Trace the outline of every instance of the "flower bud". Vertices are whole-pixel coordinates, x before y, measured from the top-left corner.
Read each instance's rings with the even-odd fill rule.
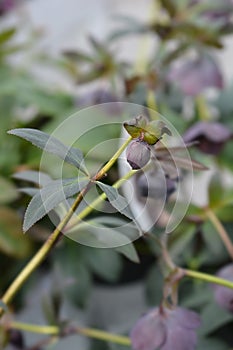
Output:
[[[233,290],[229,288],[223,286],[217,285],[213,285],[214,291],[214,297],[218,305],[219,305],[223,308],[231,312],[233,312]],[[217,276],[230,281],[233,281],[233,263],[227,265],[222,268],[217,272]]]
[[[138,140],[131,142],[126,151],[127,160],[130,165],[133,169],[139,169],[143,167],[149,162],[150,158],[150,150],[149,146],[145,142]]]

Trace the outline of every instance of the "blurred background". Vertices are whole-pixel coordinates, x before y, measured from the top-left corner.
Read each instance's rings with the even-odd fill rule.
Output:
[[[6,134],[7,130],[19,127],[35,128],[50,133],[72,114],[86,107],[111,102],[116,107],[118,101],[133,103],[158,111],[176,128],[186,143],[198,141],[198,145],[190,150],[192,156],[210,168],[206,173],[195,172],[194,192],[190,208],[182,222],[169,238],[169,247],[172,258],[178,265],[213,273],[231,261],[222,242],[208,219],[203,216],[204,206],[210,206],[233,239],[233,218],[233,154],[232,149],[233,111],[233,21],[233,0],[200,1],[196,0],[126,0],[88,0],[84,2],[79,0],[0,0],[0,272],[0,288],[1,294],[29,259],[38,249],[54,228],[46,217],[34,226],[27,235],[22,235],[22,219],[30,197],[16,190],[29,184],[26,178],[14,179],[12,175],[19,172],[39,169],[41,152],[22,140]],[[163,280],[159,250],[154,240],[137,240],[135,244],[141,263],[136,265],[133,257],[120,254],[113,249],[96,249],[80,245],[66,238],[27,282],[15,300],[11,310],[16,320],[39,324],[57,324],[64,320],[71,320],[76,324],[127,334],[138,317],[150,307],[157,305],[161,301]],[[217,306],[210,286],[192,281],[182,281],[180,289],[180,304],[195,309],[201,313],[203,324],[199,337],[198,350],[228,350],[233,347],[232,327],[233,321],[232,313]],[[126,347],[90,340],[80,336],[62,338],[49,349],[75,349],[122,349]],[[24,345],[20,346],[7,338],[6,349],[32,349],[44,336],[23,332]],[[114,150],[110,149],[94,155],[89,164],[90,168],[105,163]],[[177,179],[172,178],[167,196],[167,211],[176,199]],[[110,128],[97,133],[96,143],[107,137],[116,138],[120,136],[120,129]],[[79,146],[86,154],[96,140],[85,138]],[[108,180],[111,185],[120,176],[117,164],[110,172]],[[42,170],[56,178],[56,164],[51,162]],[[121,112],[116,108],[108,110],[109,115],[122,122]],[[163,221],[152,229],[152,235],[161,235],[164,227]],[[136,181],[139,203],[146,194]],[[182,180],[188,187],[189,175],[187,169],[182,172]],[[68,177],[75,175],[68,167],[64,173]],[[218,320],[214,321],[217,312]]]

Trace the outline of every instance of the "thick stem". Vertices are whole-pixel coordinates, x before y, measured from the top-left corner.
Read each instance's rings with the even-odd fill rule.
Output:
[[[15,295],[32,273],[38,267],[48,254],[55,245],[59,239],[62,234],[62,231],[69,221],[75,211],[81,202],[83,198],[88,191],[90,187],[92,181],[90,181],[86,187],[79,193],[76,199],[71,207],[65,216],[40,249],[36,254],[23,269],[15,279],[9,287],[1,299],[4,304],[8,305],[12,300]],[[106,164],[93,178],[94,180],[98,180],[102,178],[105,174],[113,165],[120,155],[130,142],[132,138],[130,136],[123,144],[113,156]],[[0,308],[0,317],[4,314],[5,310],[2,308]]]
[[[228,252],[231,258],[233,259],[233,245],[224,227],[221,222],[215,214],[210,208],[207,208],[205,211],[206,215],[209,219],[215,228],[218,233]]]

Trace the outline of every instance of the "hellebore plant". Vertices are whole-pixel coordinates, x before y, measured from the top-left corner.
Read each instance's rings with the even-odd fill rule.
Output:
[[[23,230],[28,231],[35,223],[53,210],[60,216],[60,222],[39,250],[31,259],[11,284],[2,297],[0,307],[0,316],[7,312],[14,297],[35,270],[43,261],[64,234],[69,234],[74,228],[82,227],[84,219],[106,198],[117,211],[131,221],[135,228],[140,230],[137,220],[133,215],[126,200],[118,191],[119,187],[128,179],[148,167],[152,178],[157,175],[149,168],[156,158],[161,164],[169,162],[177,164],[187,168],[186,162],[175,154],[181,147],[167,147],[159,145],[165,133],[171,137],[171,132],[163,121],[150,121],[143,116],[139,116],[123,124],[130,136],[103,167],[93,175],[90,175],[85,163],[82,151],[77,148],[68,147],[54,137],[35,129],[14,129],[8,133],[23,138],[43,150],[57,156],[77,169],[78,176],[73,178],[52,180],[47,174],[26,171],[16,174],[16,178],[32,181],[39,184],[40,188],[27,188],[23,190],[32,196],[24,217]],[[187,309],[177,306],[177,289],[180,280],[185,276],[201,280],[218,285],[214,291],[217,302],[229,309],[233,287],[231,266],[216,276],[177,267],[172,260],[166,244],[166,233],[157,241],[162,253],[166,274],[166,278],[164,286],[164,293],[160,306],[153,309],[136,323],[130,334],[130,338],[94,329],[77,327],[65,323],[60,326],[40,326],[6,321],[5,328],[10,329],[31,331],[49,335],[66,336],[77,333],[91,337],[126,345],[132,344],[134,350],[154,350],[158,348],[162,350],[193,350],[197,342],[196,330],[200,324],[200,318],[196,313]],[[122,153],[126,149],[127,160],[133,169],[111,186],[102,181]],[[138,262],[138,256],[132,243],[125,235],[124,245],[120,244],[114,246],[116,250],[135,262]],[[86,195],[93,186],[97,186],[102,193],[88,205],[84,208],[80,207]],[[165,172],[168,195],[175,190],[174,185],[178,179],[171,181]],[[201,164],[193,161],[192,165],[198,169],[206,169]],[[69,198],[70,207],[64,211],[63,202]],[[159,191],[155,187],[152,192],[154,196],[159,195]],[[147,190],[144,183],[142,186],[145,197]],[[113,239],[117,239],[118,232],[114,232]],[[12,337],[19,334],[12,331]],[[150,237],[150,232],[146,232],[145,236]],[[147,185],[150,187],[153,181]],[[76,213],[77,208],[81,209]],[[143,182],[139,176],[139,181]],[[86,222],[90,222],[87,217]],[[97,236],[97,240],[102,236]]]

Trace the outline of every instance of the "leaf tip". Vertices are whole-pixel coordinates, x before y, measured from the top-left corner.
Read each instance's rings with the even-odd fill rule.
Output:
[[[7,131],[7,134],[14,135],[14,131],[17,129],[11,129]]]

